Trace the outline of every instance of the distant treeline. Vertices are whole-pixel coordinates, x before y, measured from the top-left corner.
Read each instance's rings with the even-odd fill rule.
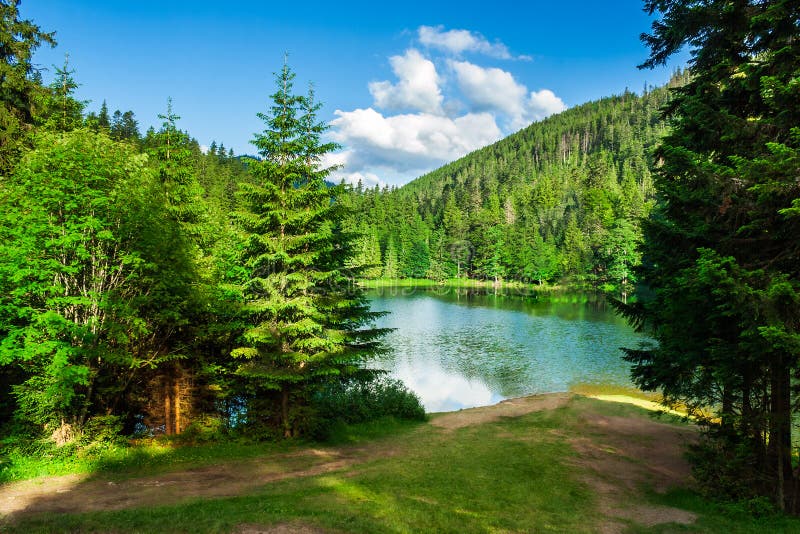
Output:
[[[366,277],[445,279],[459,277],[541,283],[566,279],[595,286],[624,297],[632,291],[635,281],[633,268],[640,260],[637,246],[641,239],[640,220],[652,210],[655,192],[652,178],[653,148],[668,129],[659,112],[670,97],[666,86],[638,95],[629,92],[576,107],[532,125],[492,145],[469,154],[398,189],[356,187],[349,199],[356,215],[347,223],[361,235],[356,263],[366,266]],[[668,87],[685,84],[689,74],[677,71]]]

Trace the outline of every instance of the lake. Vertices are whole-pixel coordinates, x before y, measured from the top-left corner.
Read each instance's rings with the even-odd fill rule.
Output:
[[[540,298],[472,290],[392,288],[368,292],[373,310],[391,312],[377,321],[376,326],[396,329],[384,338],[390,352],[371,362],[370,367],[385,369],[419,395],[428,413],[495,404],[503,399],[532,394],[567,391],[575,384],[630,386],[629,365],[623,361],[621,347],[637,347],[648,338],[635,332],[598,296],[565,295]]]

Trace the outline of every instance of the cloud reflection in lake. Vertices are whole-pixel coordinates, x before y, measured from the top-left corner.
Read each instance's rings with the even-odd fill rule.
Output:
[[[377,326],[396,329],[384,339],[391,351],[370,365],[388,371],[420,396],[427,411],[434,412],[494,404],[506,398],[530,394],[565,391],[574,383],[591,383],[630,386],[629,366],[622,358],[620,347],[635,347],[647,338],[636,333],[600,302],[547,301],[490,295],[436,294],[417,290],[410,294],[398,295],[376,292],[370,295],[373,309],[392,312],[379,320]]]

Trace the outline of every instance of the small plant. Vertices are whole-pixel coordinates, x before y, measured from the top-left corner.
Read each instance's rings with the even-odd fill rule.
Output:
[[[123,436],[123,419],[120,417],[108,415],[110,416],[96,416],[89,419],[84,427],[79,440],[80,445],[100,444],[111,445],[117,445],[124,444],[126,440]]]

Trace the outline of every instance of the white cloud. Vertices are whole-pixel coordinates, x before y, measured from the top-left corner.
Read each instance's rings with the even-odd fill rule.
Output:
[[[346,165],[352,151],[347,150],[336,152],[323,154],[319,162],[318,168],[323,169],[327,169],[332,167],[336,167],[337,171]]]
[[[517,83],[509,72],[496,68],[484,68],[465,61],[450,61],[449,65],[455,71],[458,84],[465,97],[474,105],[480,109],[497,110],[512,116],[518,116],[524,114],[523,100],[527,92],[525,86]]]
[[[402,56],[392,56],[389,60],[393,70],[399,81],[395,85],[388,81],[370,82],[369,90],[373,97],[375,107],[391,110],[399,110],[412,109],[428,113],[441,114],[443,97],[439,86],[440,80],[433,62],[425,58],[416,49],[410,49]]]
[[[500,43],[491,43],[478,34],[464,30],[445,31],[442,27],[424,27],[419,28],[419,41],[431,48],[424,53],[414,47],[389,59],[396,80],[371,82],[368,87],[374,102],[372,107],[335,111],[336,118],[331,122],[330,138],[345,148],[326,160],[324,164],[342,166],[330,178],[335,181],[343,180],[354,184],[361,180],[365,187],[383,186],[387,184],[400,185],[435,168],[498,140],[508,133],[565,108],[564,103],[550,90],[531,91],[508,71],[493,67],[483,67],[452,56],[469,50],[499,57],[511,57],[506,47]],[[447,54],[430,54],[433,48],[447,50]],[[445,73],[448,84],[440,74]]]
[[[337,118],[331,122],[333,139],[349,149],[346,172],[374,172],[384,168],[399,179],[416,178],[415,172],[422,172],[455,159],[501,138],[501,132],[490,113],[471,113],[455,118],[425,113],[385,116],[371,108],[351,111],[336,110]]]
[[[320,167],[324,168],[337,167],[327,179],[334,183],[338,183],[342,180],[349,184],[356,185],[360,180],[365,188],[372,188],[376,185],[382,188],[388,184],[376,174],[372,172],[364,171],[347,172],[351,166],[350,161],[353,157],[353,150],[344,150],[337,152],[324,154],[320,163]]]
[[[549,89],[529,93],[527,88],[515,80],[511,73],[498,68],[485,68],[466,61],[456,61],[450,60],[449,65],[455,73],[458,85],[466,99],[478,110],[492,111],[504,114],[508,117],[508,125],[511,130],[517,130],[536,120],[540,120],[550,115],[565,110],[567,105]]]
[[[550,90],[543,89],[537,92],[531,92],[529,97],[528,104],[529,112],[534,120],[540,120],[548,116],[565,110],[566,106],[563,101]]]
[[[418,38],[421,44],[449,52],[457,56],[465,52],[472,52],[484,54],[488,56],[500,59],[515,59],[530,60],[530,56],[512,56],[506,45],[498,41],[492,43],[479,33],[461,29],[456,29],[445,31],[443,26],[419,26],[418,31]]]

